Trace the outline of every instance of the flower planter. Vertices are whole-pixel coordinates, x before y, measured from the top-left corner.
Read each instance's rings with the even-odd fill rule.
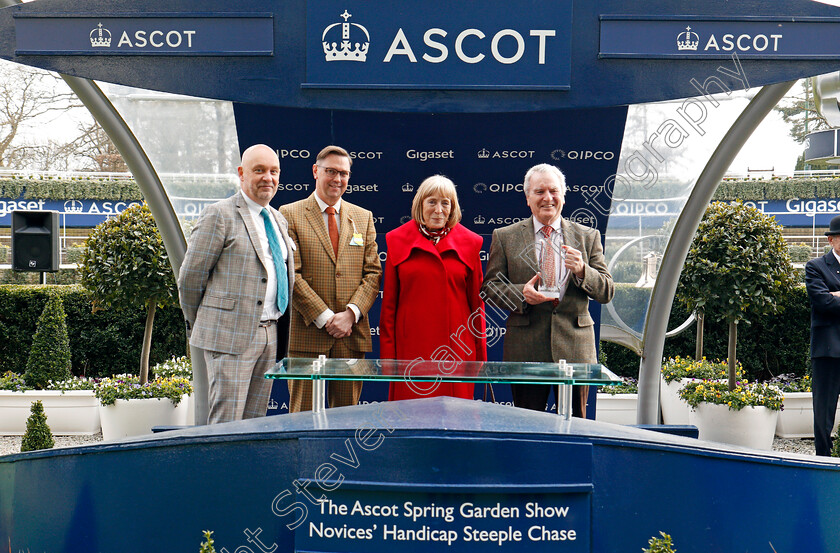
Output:
[[[118,400],[112,405],[104,406],[100,405],[99,410],[104,440],[114,440],[132,436],[150,434],[153,426],[182,426],[186,424],[189,406],[187,402],[183,400],[176,406],[168,399],[149,398],[145,399]]]
[[[756,407],[749,406],[737,411],[732,411],[725,405],[719,405],[707,403],[700,403],[693,414],[692,423],[698,427],[699,433],[699,439],[736,445],[763,450],[771,450],[779,411],[774,411],[762,406]]]
[[[73,390],[64,392],[53,390],[31,390],[26,392],[8,391],[0,391],[0,435],[23,435],[26,429],[26,421],[30,414],[31,403],[40,400],[44,406],[48,424],[53,435],[92,435],[100,430],[100,421],[98,407],[99,401],[95,398],[92,390]]]
[[[784,410],[779,414],[775,434],[782,438],[814,438],[813,421],[813,401],[811,392],[784,392]],[[840,402],[838,404],[832,436],[836,432],[840,422]]]
[[[695,379],[685,378],[668,383],[662,377],[660,380],[660,405],[662,414],[663,424],[672,425],[685,425],[689,424],[689,418],[690,406],[679,397],[678,392],[686,383],[694,381]]]
[[[598,393],[596,407],[596,420],[602,422],[606,422],[615,424],[628,425],[636,424],[637,414],[638,394],[614,394]]]

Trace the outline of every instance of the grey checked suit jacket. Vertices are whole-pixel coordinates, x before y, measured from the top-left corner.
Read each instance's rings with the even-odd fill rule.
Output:
[[[205,350],[240,355],[254,338],[262,313],[267,281],[267,271],[254,221],[250,215],[241,189],[234,195],[205,208],[191,234],[188,247],[178,280],[180,302],[186,321],[190,344]],[[289,237],[287,220],[276,210],[270,207],[269,211],[277,223],[288,252],[287,268],[290,288],[288,314],[291,306],[294,283],[294,264],[295,246]],[[278,326],[278,357],[284,357],[288,351],[289,317],[284,316]]]
[[[535,236],[532,217],[494,231],[488,263],[482,290],[488,302],[487,317],[488,326],[499,319],[492,306],[511,312],[506,323],[503,355],[504,361],[529,361],[550,362],[564,359],[570,362],[597,362],[594,322],[589,313],[588,308],[590,297],[602,304],[611,301],[614,294],[614,283],[607,269],[599,231],[564,219],[560,222],[565,244],[581,251],[586,265],[584,276],[579,285],[571,275],[564,297],[555,308],[550,302],[534,305],[527,304],[522,293],[524,286],[539,270],[535,250]]]

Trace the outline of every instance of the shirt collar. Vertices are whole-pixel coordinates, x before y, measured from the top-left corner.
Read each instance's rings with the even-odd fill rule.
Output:
[[[317,202],[321,211],[323,214],[328,206],[328,204],[321,199],[316,192],[314,195]],[[342,201],[340,197],[334,206],[336,213],[340,212],[341,203]]]
[[[536,219],[536,217],[532,216],[532,220],[534,225],[534,233],[535,235],[541,232],[542,228],[545,226]],[[557,232],[561,232],[562,234],[561,225],[562,217],[558,217],[550,226]]]
[[[832,247],[832,250],[831,250],[834,255],[835,259],[839,262],[837,263],[840,264],[840,256]]]
[[[259,217],[264,206],[259,204],[247,196],[243,190],[242,194],[250,213],[255,217]]]

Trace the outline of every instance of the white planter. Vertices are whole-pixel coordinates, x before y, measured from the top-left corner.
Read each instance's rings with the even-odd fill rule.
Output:
[[[616,394],[598,393],[596,407],[596,420],[615,424],[628,425],[636,424],[637,414],[638,394]]]
[[[44,406],[48,424],[53,435],[91,435],[97,433],[100,428],[98,401],[90,390],[57,391],[51,390],[31,390],[26,392],[0,391],[0,435],[22,435],[26,428],[26,421],[30,414],[31,403],[40,400]]]
[[[696,380],[685,378],[668,383],[662,377],[660,380],[660,402],[663,424],[672,425],[685,425],[689,424],[689,418],[690,406],[678,397],[678,392],[685,384]]]
[[[779,411],[773,411],[765,407],[746,407],[738,411],[732,411],[725,405],[718,405],[706,403],[700,403],[694,413],[693,422],[699,429],[699,439],[736,445],[763,450],[771,450]]]
[[[784,409],[779,415],[775,432],[777,436],[784,438],[814,438],[813,413],[813,401],[811,392],[784,392]],[[836,432],[840,423],[840,402],[838,404],[832,436]]]
[[[153,426],[182,426],[186,424],[189,406],[183,399],[176,407],[168,398],[159,399],[158,398],[145,399],[117,400],[114,405],[104,406],[100,405],[99,410],[102,426],[103,440],[113,440],[133,436],[150,434]]]

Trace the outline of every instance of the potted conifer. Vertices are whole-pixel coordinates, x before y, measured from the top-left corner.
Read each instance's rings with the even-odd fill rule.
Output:
[[[47,415],[53,423],[53,433],[59,435],[88,435],[98,433],[100,426],[98,403],[93,393],[93,382],[85,378],[71,376],[71,355],[65,315],[61,298],[56,294],[48,299],[38,320],[30,351],[26,371],[23,376],[10,372],[0,375],[0,433],[7,435],[20,435],[24,433],[28,414],[33,401],[41,402]]]

